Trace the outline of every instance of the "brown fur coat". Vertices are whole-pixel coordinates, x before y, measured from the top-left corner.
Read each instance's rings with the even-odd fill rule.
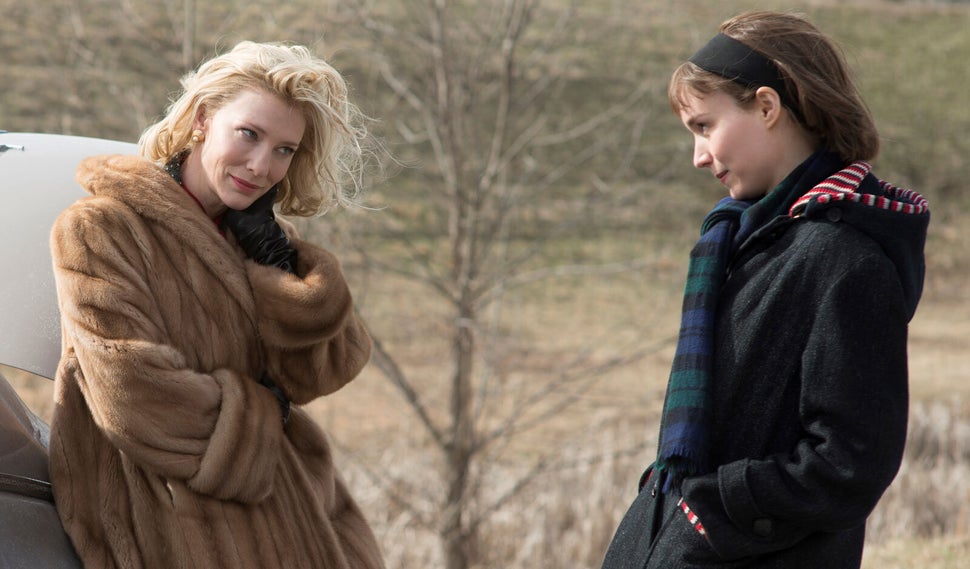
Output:
[[[351,295],[334,256],[300,239],[284,221],[299,256],[298,276],[245,260],[242,253],[163,170],[141,158],[116,156],[87,159],[78,170],[78,180],[91,194],[61,213],[52,231],[51,242],[63,332],[63,351],[58,371],[50,453],[51,476],[60,516],[81,558],[89,568],[300,568],[369,569],[383,566],[376,539],[334,467],[326,436],[306,413],[295,407],[284,430],[276,397],[256,381],[265,368],[296,405],[338,390],[360,372],[370,356],[370,339],[353,310]]]

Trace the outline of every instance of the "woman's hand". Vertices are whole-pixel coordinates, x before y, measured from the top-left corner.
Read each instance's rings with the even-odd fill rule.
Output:
[[[227,210],[223,219],[223,225],[231,231],[247,256],[259,264],[274,266],[296,275],[297,253],[291,246],[288,238],[275,219],[273,205],[278,189],[274,187],[244,210]]]

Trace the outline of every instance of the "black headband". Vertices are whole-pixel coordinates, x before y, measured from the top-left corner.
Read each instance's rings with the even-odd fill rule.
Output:
[[[778,93],[782,103],[800,118],[797,102],[792,99],[780,70],[771,60],[743,43],[720,32],[688,60],[704,70],[751,88],[765,86],[770,87]]]

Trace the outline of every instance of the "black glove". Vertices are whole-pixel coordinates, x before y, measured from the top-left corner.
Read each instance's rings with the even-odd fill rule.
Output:
[[[244,210],[228,209],[223,218],[223,226],[231,231],[249,258],[263,265],[272,265],[296,275],[297,253],[291,246],[288,238],[276,221],[272,208],[278,190],[275,186]]]
[[[285,428],[288,421],[290,410],[290,401],[280,387],[279,388],[266,372],[263,372],[261,377],[259,383],[274,393],[279,403],[282,419],[282,423]]]

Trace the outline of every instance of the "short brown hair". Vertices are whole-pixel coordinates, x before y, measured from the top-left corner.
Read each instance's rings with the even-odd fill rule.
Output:
[[[724,22],[719,28],[720,32],[742,43],[771,60],[782,75],[792,100],[799,106],[792,116],[808,131],[817,137],[825,148],[837,154],[846,162],[875,159],[879,150],[879,136],[870,112],[853,81],[842,53],[835,43],[811,23],[799,15],[764,11],[742,13]],[[734,98],[739,105],[745,106],[753,100],[756,87],[750,88],[729,79],[704,70],[692,63],[686,61],[674,71],[667,94],[672,108],[676,114],[684,107],[686,93],[693,92],[701,95],[722,91]]]

